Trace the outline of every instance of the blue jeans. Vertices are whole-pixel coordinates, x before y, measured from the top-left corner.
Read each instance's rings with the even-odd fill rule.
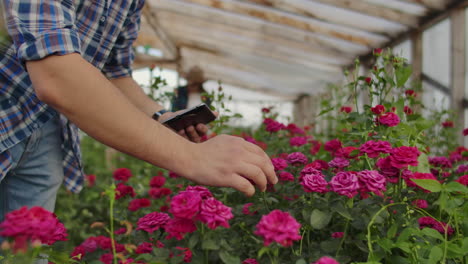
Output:
[[[62,161],[63,157],[61,146],[62,142],[61,129],[59,117],[55,116],[40,128],[35,131],[31,136],[8,150],[13,160],[13,167],[0,182],[0,222],[3,221],[6,214],[23,206],[31,207],[36,206],[40,206],[50,211],[54,211],[57,192],[64,178]],[[0,236],[0,244],[2,240]]]

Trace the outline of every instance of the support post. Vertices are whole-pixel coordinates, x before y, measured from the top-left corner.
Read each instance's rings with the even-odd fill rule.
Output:
[[[467,57],[466,48],[466,12],[464,8],[460,8],[453,11],[450,18],[451,22],[451,53],[452,61],[451,59],[452,67],[451,71],[452,73],[452,93],[451,95],[452,107],[458,116],[456,122],[457,126],[464,128],[465,126],[465,108],[463,104],[465,98],[466,76],[466,55]],[[464,138],[461,132],[458,136],[458,140],[461,145],[463,145]]]

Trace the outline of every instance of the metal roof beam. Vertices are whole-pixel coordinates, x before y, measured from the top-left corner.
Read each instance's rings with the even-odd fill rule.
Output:
[[[213,24],[221,24],[241,29],[247,31],[257,32],[279,38],[300,42],[310,46],[329,50],[332,52],[348,53],[353,55],[366,53],[369,50],[367,46],[350,42],[344,40],[299,29],[271,22],[258,18],[238,14],[217,9],[211,7],[187,2],[180,0],[150,0],[153,6],[159,7],[154,11],[167,11],[183,15],[189,17],[202,19]]]
[[[450,0],[401,0],[399,1],[410,3],[421,5],[433,10],[442,10],[451,2],[453,2]]]
[[[302,16],[281,11],[271,8],[249,3],[230,0],[187,0],[184,2],[189,2],[214,8],[247,16],[259,18],[270,22],[285,25],[291,27],[322,34],[359,44],[374,47],[378,46],[388,39],[384,36],[343,26],[336,25],[324,22],[316,19],[306,18]]]

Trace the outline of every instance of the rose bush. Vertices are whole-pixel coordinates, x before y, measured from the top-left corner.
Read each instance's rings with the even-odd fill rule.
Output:
[[[404,59],[380,51],[375,53],[376,63],[369,76],[347,75],[351,79],[344,89],[336,90],[333,98],[323,98],[320,118],[327,120],[327,126],[315,131],[314,124],[304,127],[278,122],[274,108],[262,108],[264,122],[256,129],[232,129],[231,133],[260,146],[269,154],[280,182],[248,198],[232,189],[195,186],[171,172],[161,170],[122,154],[106,155],[102,146],[89,139],[84,140],[86,170],[93,174],[86,178],[88,186],[77,198],[62,191],[58,200],[57,214],[68,230],[68,241],[64,241],[66,232],[51,213],[29,213],[38,209],[21,209],[12,213],[0,227],[0,235],[8,239],[1,247],[7,261],[36,257],[41,253],[48,253],[50,262],[61,263],[279,263],[466,263],[468,259],[468,174],[468,149],[454,143],[457,134],[467,133],[446,121],[453,119],[453,112],[431,113],[427,120],[419,112],[424,108],[418,100],[417,90],[407,84],[411,71]],[[372,104],[360,106],[356,99],[360,93],[368,96]],[[226,132],[225,119],[211,128],[215,132]],[[13,222],[23,223],[24,227],[12,229]],[[210,94],[213,103],[224,96]],[[346,92],[355,96],[340,96]],[[18,252],[18,243],[24,251]]]

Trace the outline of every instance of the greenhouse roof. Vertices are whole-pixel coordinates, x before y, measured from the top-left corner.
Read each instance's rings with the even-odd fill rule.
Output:
[[[468,1],[446,0],[148,0],[144,12],[143,23],[137,45],[155,48],[162,51],[162,56],[157,58],[141,53],[137,58],[138,66],[154,64],[185,71],[193,65],[200,65],[210,79],[272,94],[287,96],[297,96],[301,94],[312,94],[323,90],[327,83],[339,81],[342,77],[343,69],[351,65],[357,57],[366,58],[376,48],[391,46],[409,37],[411,32],[416,32],[439,18],[449,13],[451,9],[466,5]]]

